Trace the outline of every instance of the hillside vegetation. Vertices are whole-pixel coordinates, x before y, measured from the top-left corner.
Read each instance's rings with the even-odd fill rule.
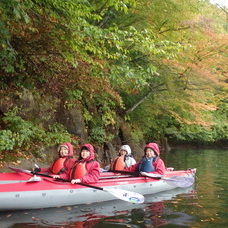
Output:
[[[213,143],[225,145],[228,139],[228,102],[227,98],[228,82],[227,74],[228,36],[227,8],[214,5],[205,0],[152,0],[67,0],[1,0],[0,5],[0,111],[0,156],[4,157],[14,153],[32,154],[38,156],[47,148],[66,141],[72,142],[75,146],[86,141],[98,147],[105,145],[119,145],[123,143],[139,145],[148,141],[154,141],[164,144],[164,140],[171,144],[188,143],[206,145]]]

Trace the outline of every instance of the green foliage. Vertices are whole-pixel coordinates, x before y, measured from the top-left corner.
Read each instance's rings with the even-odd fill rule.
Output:
[[[165,132],[166,136],[168,136],[170,140],[170,141],[181,142],[192,142],[205,144],[206,143],[212,143],[218,141],[227,141],[228,137],[228,128],[227,103],[223,101],[219,104],[219,109],[214,112],[212,112],[213,118],[213,123],[210,127],[206,127],[201,125],[193,124],[178,124],[174,122],[172,126],[168,127]]]
[[[141,130],[144,130],[140,127],[142,126],[137,126],[132,124],[131,129],[131,133],[130,131],[132,141],[137,145],[141,144],[139,143],[145,140],[146,139],[144,134],[142,133],[145,133]]]
[[[24,1],[22,5],[18,0],[2,0],[0,3],[0,56],[0,60],[2,69],[6,71],[7,73],[11,73],[15,71],[15,63],[17,56],[17,52],[11,43],[12,41],[12,35],[10,25],[13,21],[21,21],[25,23],[29,23],[30,21],[29,15],[25,12],[31,7],[31,1]]]
[[[214,142],[213,133],[211,129],[204,128],[203,126],[195,125],[183,125],[181,128],[181,129],[170,128],[166,130],[166,133],[170,140],[170,141],[174,140],[176,143],[176,141],[183,142],[191,142],[189,143],[196,142],[202,143],[210,142]]]
[[[90,110],[86,109],[83,110],[85,122],[88,127],[88,132],[89,138],[92,142],[96,143],[101,144],[104,142],[109,141],[114,137],[111,132],[108,132],[109,127],[113,128],[115,127],[117,123],[116,118],[116,113],[112,110],[117,106],[116,102],[109,98],[109,95],[104,93],[101,97],[97,95],[93,97],[93,100],[90,100],[86,102],[86,106],[88,106]]]
[[[95,142],[102,145],[104,141],[106,141],[107,140],[106,135],[105,129],[101,128],[103,127],[96,126],[95,127],[91,129],[90,134],[89,141],[94,142]]]
[[[224,141],[228,139],[228,101],[226,100],[222,100],[218,106],[218,108],[214,114],[214,124],[212,129],[213,133],[213,137],[215,141],[220,141],[224,140]]]
[[[137,143],[143,138],[158,140],[166,135],[179,140],[205,140],[210,141],[227,138],[227,125],[223,123],[227,120],[222,111],[228,111],[224,104],[220,102],[225,96],[222,92],[228,86],[225,80],[226,54],[226,31],[223,26],[225,21],[225,15],[217,8],[210,5],[207,1],[187,0],[144,1],[126,0],[70,0],[66,1],[58,0],[1,0],[0,5],[0,79],[1,95],[6,96],[10,95],[15,96],[14,91],[18,88],[32,89],[61,101],[68,107],[82,107],[88,134],[93,142],[101,143],[112,138],[114,133],[110,132],[110,128],[118,127],[119,119],[125,118],[132,127],[132,137]],[[45,129],[39,126],[39,122],[33,123],[25,120],[18,115],[9,112],[2,120],[5,127],[0,132],[1,148],[5,150],[18,149],[22,147],[28,150],[51,145],[64,141],[69,141],[70,136],[61,125],[50,126]],[[12,102],[11,106],[19,106]]]
[[[13,136],[13,132],[10,130],[0,130],[0,149],[1,151],[8,150],[13,150],[13,149],[15,145],[15,138]]]
[[[23,120],[20,116],[18,116],[13,112],[11,112],[6,114],[6,115],[2,120],[6,126],[8,130],[0,130],[0,150],[4,151],[5,150],[14,150],[16,151],[22,149],[26,151],[34,152],[37,151],[41,151],[43,147],[47,147],[62,143],[62,142],[71,141],[71,137],[61,125],[57,124],[53,126],[49,126],[48,131],[31,122]]]

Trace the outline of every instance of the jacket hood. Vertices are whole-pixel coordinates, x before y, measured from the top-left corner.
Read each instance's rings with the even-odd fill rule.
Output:
[[[81,154],[81,150],[82,152],[83,148],[86,148],[89,152],[90,150],[90,156],[85,159],[86,161],[93,160],[95,159],[94,148],[91,144],[83,144],[80,149],[79,161],[80,160],[82,159]]]
[[[69,152],[68,153],[68,157],[72,157],[74,152],[73,151],[73,147],[71,143],[62,143],[64,144],[60,144],[60,146],[58,148],[58,154],[60,152],[60,148],[63,147],[67,148]]]
[[[156,152],[158,157],[160,155],[160,151],[159,147],[157,143],[150,143],[146,145],[144,149],[144,153],[145,153],[147,148],[150,148],[155,151],[153,152]]]
[[[120,153],[121,150],[125,150],[126,151],[128,156],[131,155],[131,149],[129,145],[122,145],[119,151]]]

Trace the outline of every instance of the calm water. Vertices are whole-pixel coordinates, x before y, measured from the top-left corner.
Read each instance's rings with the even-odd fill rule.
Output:
[[[172,191],[164,192],[159,194],[146,196],[144,205],[133,205],[119,200],[97,204],[85,205],[78,207],[68,207],[39,210],[31,210],[16,212],[0,212],[0,228],[10,227],[12,228],[37,227],[57,227],[104,228],[114,228],[130,227],[134,228],[143,227],[185,227],[228,228],[228,173],[227,169],[228,161],[228,150],[182,150],[178,149],[162,155],[167,167],[173,167],[176,169],[197,168],[197,177],[195,185],[187,189],[180,188]]]

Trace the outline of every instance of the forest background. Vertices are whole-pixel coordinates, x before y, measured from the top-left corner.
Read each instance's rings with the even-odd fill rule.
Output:
[[[213,5],[207,0],[69,0],[0,0],[0,6],[0,155],[0,168],[7,162],[17,162],[21,157],[47,159],[47,152],[62,142],[72,142],[76,151],[81,143],[88,142],[94,145],[100,161],[106,163],[112,159],[121,144],[129,144],[132,148],[135,156],[140,155],[146,142],[158,142],[164,150],[180,145],[195,147],[202,146],[228,147],[228,101],[227,97],[228,83],[227,70],[228,44],[228,17],[227,6]]]

